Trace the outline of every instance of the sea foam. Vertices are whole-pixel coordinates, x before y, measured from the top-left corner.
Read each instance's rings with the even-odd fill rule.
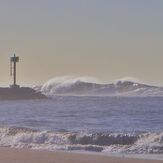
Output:
[[[49,150],[78,150],[99,152],[120,153],[142,153],[147,154],[151,153],[158,154],[163,154],[163,133],[142,133],[136,134],[114,133],[95,133],[73,132],[55,132],[41,131],[33,130],[25,128],[7,127],[0,127],[0,145],[1,147],[24,148],[36,149]]]

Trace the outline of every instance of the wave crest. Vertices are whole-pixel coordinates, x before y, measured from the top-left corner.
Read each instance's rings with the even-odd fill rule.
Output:
[[[96,134],[81,135],[77,135],[75,134],[70,136],[69,138],[73,144],[80,144],[84,145],[88,144],[97,145],[105,145],[103,146],[116,144],[123,145],[128,145],[132,144],[137,141],[138,137],[136,135],[115,134],[96,133]]]
[[[52,96],[58,94],[74,94],[81,91],[83,94],[86,90],[85,89],[86,86],[87,88],[87,84],[90,85],[97,83],[98,83],[98,80],[92,77],[82,77],[68,76],[65,76],[61,77],[57,77],[50,80],[45,83],[41,88],[41,92],[49,96]]]
[[[131,78],[125,78],[117,80],[114,82],[110,84],[104,84],[98,81],[97,79],[89,77],[81,77],[67,76],[63,76],[65,77],[60,77],[54,78],[46,82],[43,86],[39,87],[35,87],[36,90],[40,91],[44,94],[49,97],[54,97],[58,95],[67,96],[71,95],[76,96],[163,96],[163,87],[157,87],[139,83],[137,79]]]
[[[40,131],[23,128],[18,128],[14,127],[10,128],[4,127],[0,127],[0,146],[2,147],[27,148],[35,149],[52,150],[83,150],[101,152],[113,152],[136,153],[154,153],[156,154],[163,153],[163,133],[144,133],[134,134],[112,133],[92,133],[58,132],[54,132]]]

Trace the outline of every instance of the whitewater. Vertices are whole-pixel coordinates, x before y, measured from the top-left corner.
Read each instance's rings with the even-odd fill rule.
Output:
[[[74,151],[97,152],[108,154],[118,153],[125,154],[147,154],[152,155],[154,154],[163,155],[163,88],[159,87],[142,84],[135,80],[118,80],[110,84],[104,84],[93,78],[79,77],[66,77],[61,77],[50,80],[41,86],[33,87],[38,91],[40,91],[48,97],[48,99],[34,100],[1,101],[0,102],[0,147],[22,148],[26,148],[38,150],[48,150],[52,151],[59,150]]]
[[[62,77],[57,77],[52,79],[48,81],[43,85],[34,87],[37,91],[40,91],[47,96],[50,97],[59,96],[57,95],[66,96],[163,96],[163,87],[152,86],[145,84],[139,83],[137,79],[131,78],[125,78],[117,80],[112,83],[108,84],[109,83],[103,83],[99,81],[95,78],[89,77],[82,77],[68,76],[64,76]]]

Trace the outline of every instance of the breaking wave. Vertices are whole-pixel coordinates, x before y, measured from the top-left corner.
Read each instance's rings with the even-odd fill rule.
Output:
[[[163,87],[157,87],[139,83],[137,79],[131,78],[126,78],[118,80],[110,84],[106,84],[100,83],[97,79],[88,77],[81,77],[65,76],[63,77],[58,77],[50,80],[46,82],[43,86],[37,87],[34,88],[39,91],[40,91],[44,94],[49,97],[53,97],[58,95],[62,95],[67,96],[65,95],[90,96],[163,96]]]
[[[44,150],[73,150],[92,151],[96,152],[123,153],[148,153],[163,154],[163,133],[144,133],[134,134],[112,133],[91,133],[79,132],[81,133],[75,132],[55,132],[41,131],[33,130],[25,128],[7,127],[0,127],[0,146],[3,147],[22,148],[26,148]]]

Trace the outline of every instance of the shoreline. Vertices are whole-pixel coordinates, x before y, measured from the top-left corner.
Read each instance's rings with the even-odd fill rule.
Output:
[[[76,154],[74,153],[81,154],[92,155],[112,157],[121,158],[125,158],[138,159],[153,160],[160,160],[158,161],[162,160],[163,162],[163,155],[161,154],[131,154],[115,153],[111,153],[99,152],[95,152],[87,151],[89,152],[83,151],[60,151],[63,152],[73,153]]]
[[[138,158],[132,158],[116,156],[109,156],[101,154],[89,153],[70,152],[60,151],[43,151],[39,150],[21,149],[16,149],[5,147],[1,147],[0,150],[0,162],[5,163],[51,163],[109,163],[131,163],[129,162],[136,163],[162,163],[162,161],[160,160],[154,160]]]

